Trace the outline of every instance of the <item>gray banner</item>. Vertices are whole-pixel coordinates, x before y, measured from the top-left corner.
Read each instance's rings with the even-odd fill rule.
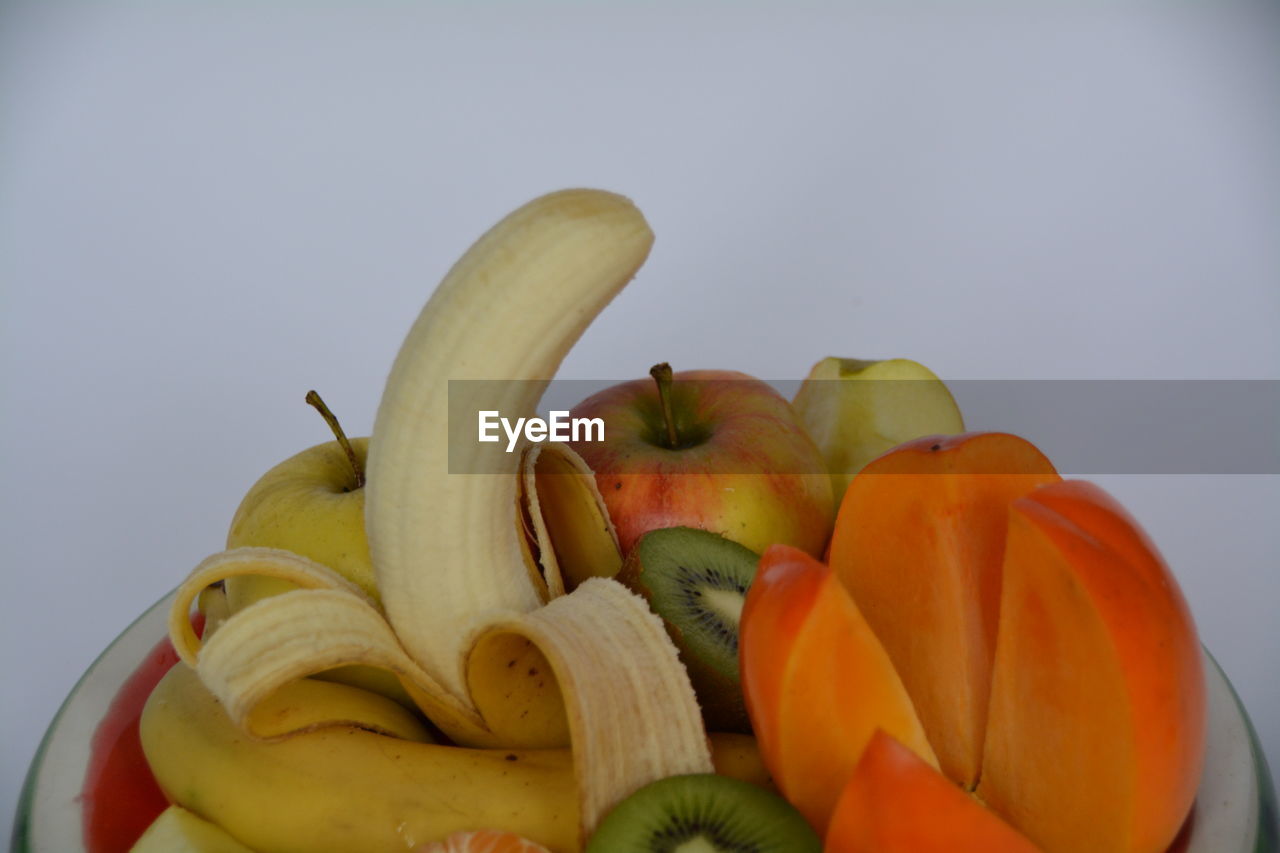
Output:
[[[1280,380],[960,380],[947,383],[970,431],[1012,432],[1033,443],[1052,460],[1060,472],[1071,475],[1130,474],[1223,474],[1256,475],[1280,474]],[[451,380],[449,384],[450,474],[509,473],[514,455],[542,429],[517,420],[532,413],[511,411],[510,404],[530,390],[523,382],[499,380]],[[572,436],[574,408],[584,399],[619,383],[615,380],[556,380],[548,383],[535,416],[549,422],[543,441],[557,428],[563,436]],[[877,384],[900,405],[909,405],[913,394],[927,382],[880,380]],[[718,419],[734,417],[734,406],[726,401],[725,380],[716,380],[714,389],[720,400],[709,420],[708,442],[715,442]],[[676,382],[685,401],[713,389],[696,380]],[[771,380],[767,382],[786,399],[793,398],[803,380]],[[614,474],[648,472],[651,460],[620,462]],[[481,412],[494,412],[487,417],[489,441],[480,442]],[[605,441],[611,441],[621,428],[605,419]],[[839,380],[830,380],[832,389],[820,393],[837,395]],[[731,470],[737,463],[725,463],[724,473],[755,473]],[[578,424],[578,437],[583,438],[588,425]],[[651,381],[644,391],[656,402]],[[553,422],[551,412],[570,413]],[[773,471],[777,473],[819,473],[815,471]],[[744,382],[742,394],[753,391]],[[598,425],[590,425],[593,439]]]

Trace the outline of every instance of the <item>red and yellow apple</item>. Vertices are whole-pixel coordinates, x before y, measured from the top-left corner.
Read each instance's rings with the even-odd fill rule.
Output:
[[[815,555],[822,553],[829,536],[834,511],[830,482],[819,451],[797,420],[788,402],[766,383],[738,372],[702,370],[673,374],[661,364],[653,370],[655,381],[638,380],[616,385],[589,397],[573,409],[571,417],[601,418],[605,424],[603,441],[579,441],[571,444],[593,470],[625,554],[643,534],[652,529],[683,526],[713,531],[758,552],[775,543],[789,544]]]

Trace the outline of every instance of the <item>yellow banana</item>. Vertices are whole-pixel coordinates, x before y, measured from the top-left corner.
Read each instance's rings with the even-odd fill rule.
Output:
[[[481,474],[482,447],[449,417],[450,410],[498,409],[505,417],[530,415],[559,362],[590,320],[634,274],[647,255],[653,236],[632,203],[611,193],[576,189],[544,196],[511,214],[481,238],[447,274],[409,333],[388,380],[369,447],[365,523],[382,606],[330,569],[287,551],[240,547],[215,556],[197,568],[182,587],[169,622],[175,647],[222,703],[237,726],[261,737],[287,737],[288,731],[266,731],[260,707],[296,679],[338,666],[367,665],[394,671],[422,711],[456,743],[482,747],[547,747],[571,741],[575,831],[555,844],[573,850],[611,806],[643,784],[663,776],[711,770],[707,741],[692,688],[662,624],[640,599],[610,578],[618,562],[616,541],[589,469],[564,445],[544,445],[539,453],[512,454]],[[199,591],[212,582],[247,575],[275,577],[300,587],[233,613],[202,649],[187,623],[188,607]],[[537,543],[538,571],[522,520],[527,512]],[[456,380],[491,380],[481,391],[467,383],[450,386]],[[577,520],[548,519],[548,507]],[[551,489],[538,481],[563,476]],[[503,804],[505,795],[476,795]]]
[[[259,853],[353,853],[404,850],[454,831],[492,826],[505,828],[536,840],[557,851],[576,850],[578,815],[571,755],[565,750],[542,752],[465,749],[395,738],[357,728],[329,726],[270,743],[247,739],[188,667],[179,664],[160,682],[147,703],[141,725],[143,748],[156,779],[170,799],[210,820]],[[287,697],[292,685],[283,689],[279,706],[307,714],[324,707],[312,698],[294,703]],[[375,713],[378,704],[399,708],[394,702],[366,693],[364,713]],[[341,686],[311,681],[326,688]]]
[[[264,715],[296,716],[295,721],[329,717],[380,720],[378,728],[394,730],[396,738],[357,727],[324,727],[272,743],[246,738],[190,668],[179,663],[162,679],[148,701],[141,720],[142,745],[159,784],[173,801],[213,822],[259,853],[363,853],[387,853],[466,829],[493,828],[515,832],[561,853],[578,850],[578,795],[571,752],[564,749],[531,751],[474,749],[421,742],[425,735],[392,700],[341,685],[309,681],[293,682],[273,696]],[[770,784],[752,737],[718,734],[711,736],[716,770],[765,787]]]

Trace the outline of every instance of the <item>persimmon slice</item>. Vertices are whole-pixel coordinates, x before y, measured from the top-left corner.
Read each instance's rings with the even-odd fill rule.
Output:
[[[740,662],[744,694],[763,758],[780,790],[794,804],[821,836],[826,827],[840,791],[877,728],[884,728],[932,763],[937,763],[905,690],[888,657],[851,598],[828,567],[798,549],[777,544],[766,551],[746,599],[740,627]]]
[[[958,436],[931,437],[909,442],[869,463],[849,486],[838,515],[830,553],[831,564],[895,665],[947,776],[967,787],[975,783],[979,773],[1000,602],[1000,575],[1010,503],[1038,487],[1060,479],[1049,460],[1026,440],[1004,433],[971,433]]]
[[[879,730],[870,741],[853,774],[840,796],[826,836],[825,853],[1037,853],[1037,847],[891,736]]]
[[[1098,487],[1077,480],[1043,487],[1013,504],[1005,560],[1000,623],[982,775],[977,795],[1047,851],[1162,851],[1173,841],[1194,797],[1203,755],[1205,708],[1201,656],[1189,610],[1158,552],[1124,510]]]

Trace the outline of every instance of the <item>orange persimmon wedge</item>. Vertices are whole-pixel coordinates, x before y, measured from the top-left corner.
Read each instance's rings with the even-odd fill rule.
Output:
[[[914,781],[883,816],[884,827],[943,794],[977,790],[954,825],[954,845],[975,844],[1002,819],[1047,853],[1162,853],[1174,839],[1192,804],[1204,757],[1205,687],[1195,626],[1171,572],[1136,522],[1104,491],[1084,482],[1062,481],[1036,448],[1011,435],[987,434],[913,441],[872,462],[851,484],[839,514],[828,567],[786,547],[767,550],[747,598],[740,625],[742,684],[763,757],[782,791],[834,845],[847,824],[870,820],[843,816],[831,824],[837,790],[861,773],[863,811],[887,773],[856,770],[871,733],[880,726],[928,765],[937,757],[954,790]],[[976,821],[974,839],[960,831]],[[979,802],[994,813],[985,821]]]
[[[766,550],[746,598],[740,625],[740,662],[744,695],[764,759],[782,793],[799,809],[819,834],[824,832],[843,784],[852,773],[873,733],[882,727],[931,763],[937,762],[905,690],[888,657],[851,598],[828,567],[807,554],[789,546],[775,545]]]
[[[824,853],[1038,853],[1036,846],[884,731],[876,731],[839,798],[825,838]]]
[[[961,435],[930,437],[909,442],[872,461],[852,480],[840,508],[830,549],[830,564],[886,650],[904,684],[946,775],[970,788],[979,775],[1000,600],[1000,573],[1010,503],[1040,486],[1061,479],[1048,459],[1026,440],[1004,433],[970,433]]]
[[[1205,705],[1201,655],[1189,610],[1157,551],[1126,512],[1100,489],[1086,482],[1068,481],[1044,487],[1013,503],[1005,558],[1001,614],[979,797],[1047,851],[1154,853],[1170,845],[1191,805],[1200,774],[1204,741]]]

